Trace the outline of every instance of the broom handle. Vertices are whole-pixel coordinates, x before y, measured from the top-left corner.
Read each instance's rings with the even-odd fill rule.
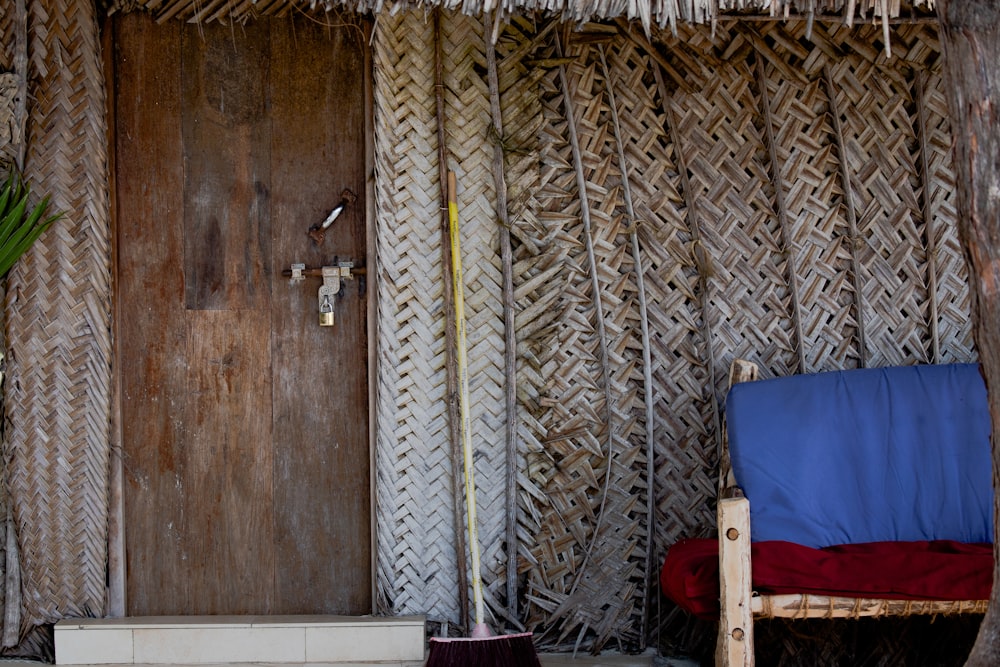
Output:
[[[463,282],[458,220],[456,175],[450,170],[447,176],[447,190],[450,238],[452,262],[457,358],[459,381],[459,399],[467,510],[467,518],[473,599],[475,608],[475,623],[478,628],[485,625],[481,575],[473,459],[471,440],[471,420],[469,412],[468,367],[467,361]]]

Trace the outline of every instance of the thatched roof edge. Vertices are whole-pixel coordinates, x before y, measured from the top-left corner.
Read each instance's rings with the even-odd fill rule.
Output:
[[[933,15],[934,0],[917,0],[910,2],[899,0],[206,0],[109,0],[108,12],[148,10],[160,21],[178,19],[193,22],[226,21],[244,22],[262,16],[280,16],[295,12],[331,12],[350,11],[394,15],[401,11],[439,7],[471,15],[498,12],[501,18],[519,13],[542,12],[576,22],[620,18],[640,21],[648,31],[653,25],[674,30],[678,23],[710,23],[723,18],[748,18],[802,19],[809,21],[839,21],[849,25],[859,21],[884,21]]]

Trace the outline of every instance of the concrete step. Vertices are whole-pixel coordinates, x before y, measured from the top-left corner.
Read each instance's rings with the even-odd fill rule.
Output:
[[[180,616],[176,617],[139,617],[115,619],[73,619],[60,621],[55,627],[55,655],[57,664],[71,665],[184,665],[265,663],[276,664],[370,665],[420,665],[424,657],[425,634],[424,617],[263,616]]]

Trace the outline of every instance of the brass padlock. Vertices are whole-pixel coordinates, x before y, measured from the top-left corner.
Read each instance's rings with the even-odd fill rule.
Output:
[[[320,307],[319,314],[319,322],[320,326],[334,326],[334,314],[329,294],[324,294]]]

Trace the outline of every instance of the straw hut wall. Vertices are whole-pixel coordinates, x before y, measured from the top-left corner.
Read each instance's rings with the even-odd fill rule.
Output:
[[[658,565],[674,540],[712,534],[721,409],[732,359],[753,359],[766,377],[856,367],[974,360],[965,263],[957,237],[949,130],[936,25],[922,17],[893,24],[822,22],[823,12],[843,12],[843,3],[806,3],[791,21],[725,19],[698,27],[681,21],[709,18],[707,3],[663,3],[634,22],[579,23],[624,12],[614,2],[559,6],[507,3],[498,21],[475,16],[482,7],[442,12],[438,31],[431,12],[377,2],[371,48],[374,68],[376,257],[369,258],[378,313],[375,466],[377,614],[426,614],[433,624],[463,625],[462,537],[456,529],[455,471],[449,446],[445,296],[442,268],[435,53],[441,53],[447,166],[458,173],[478,497],[486,596],[494,624],[532,629],[541,648],[638,649],[650,644],[696,652],[711,634],[660,599],[655,584]],[[87,0],[19,0],[0,12],[0,143],[13,154],[26,148],[25,172],[67,214],[11,273],[5,306],[7,345],[5,464],[9,507],[4,646],[63,617],[105,615],[108,601],[108,522],[115,519],[111,346],[112,297],[107,145],[99,11]],[[156,20],[241,21],[273,13],[284,21],[311,10],[294,2],[203,3],[177,2],[116,3],[107,11],[148,10]],[[776,652],[804,664],[819,664],[792,636],[777,629]],[[512,277],[514,348],[505,342],[504,272]],[[508,360],[516,361],[515,411],[505,406]],[[886,2],[858,3],[859,19],[890,13]],[[358,21],[320,6],[310,20]],[[24,134],[18,134],[16,100],[29,98]],[[899,641],[879,641],[883,655],[901,656]],[[505,267],[505,236],[513,253]]]

